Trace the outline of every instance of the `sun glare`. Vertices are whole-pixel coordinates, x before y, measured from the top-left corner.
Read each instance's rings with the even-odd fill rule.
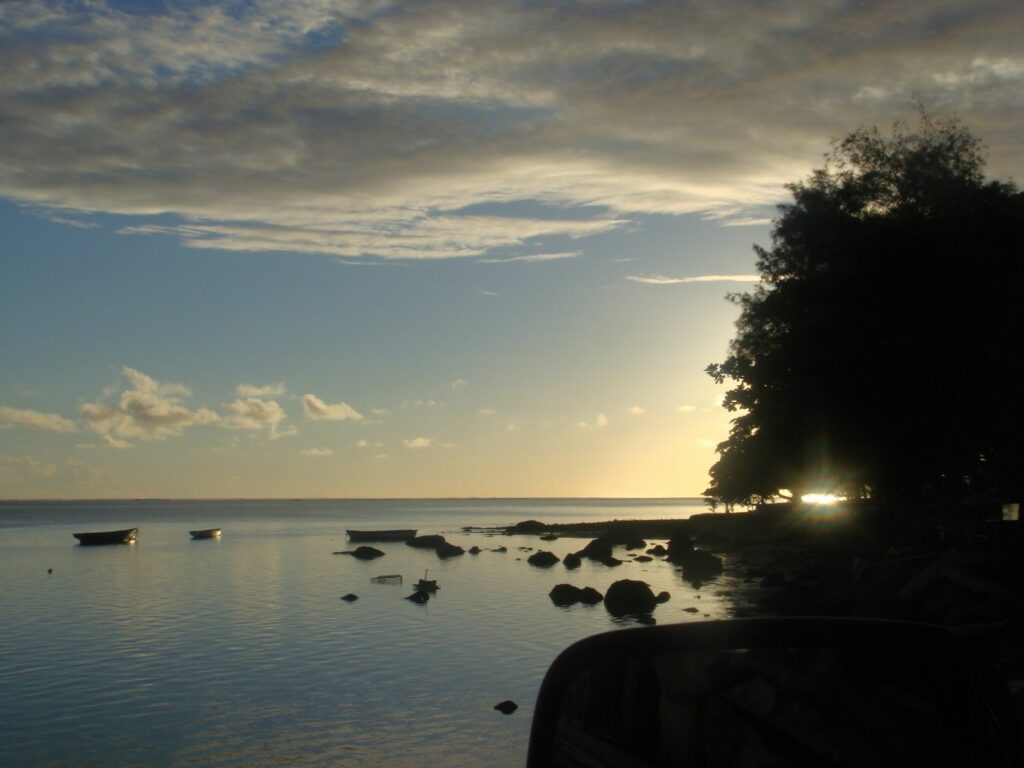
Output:
[[[840,501],[844,500],[844,497],[828,494],[811,493],[801,496],[801,501],[808,504],[823,505],[832,505]]]

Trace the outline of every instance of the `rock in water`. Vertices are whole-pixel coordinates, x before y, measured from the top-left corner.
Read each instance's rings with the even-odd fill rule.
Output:
[[[508,716],[518,709],[518,705],[514,702],[510,700],[505,700],[494,706],[494,709],[499,711]]]
[[[347,551],[335,552],[332,554],[346,554],[362,560],[372,560],[384,556],[384,552],[372,547],[366,546],[359,546],[355,550]]]
[[[527,560],[529,564],[540,567],[550,567],[561,561],[559,558],[551,552],[545,551],[538,551],[530,556]]]
[[[549,597],[555,605],[562,607],[570,606],[581,601],[581,597],[583,590],[570,584],[557,584],[549,593]]]
[[[663,591],[658,593],[656,597],[657,602],[660,604],[667,602],[671,599],[670,593],[666,591]]]
[[[681,566],[683,571],[683,578],[691,582],[701,582],[709,580],[722,573],[723,569],[723,563],[722,559],[704,550],[696,549],[682,553],[675,562]]]
[[[429,601],[430,597],[429,593],[421,590],[418,590],[404,599],[408,600],[421,605]]]
[[[359,599],[358,596],[352,593],[349,593],[341,597],[341,600],[348,602],[353,602]]]
[[[456,556],[462,555],[466,552],[461,546],[455,545],[445,541],[436,547],[436,553],[438,557],[444,559]]]
[[[594,605],[600,602],[604,599],[603,595],[594,588],[588,586],[581,589],[580,602],[587,605]]]
[[[604,599],[605,606],[609,613],[617,617],[633,614],[643,614],[650,613],[657,606],[657,599],[647,583],[641,581],[624,579],[613,583],[608,589]]]
[[[474,545],[468,550],[469,554],[475,555],[480,553],[482,549],[478,546]]]
[[[646,550],[647,555],[662,556],[667,555],[667,550],[663,545],[659,544]]]
[[[687,554],[693,551],[693,545],[692,541],[688,535],[684,533],[680,533],[672,537],[669,542],[667,550],[667,555],[670,562],[678,564],[681,564],[681,559]]]
[[[566,568],[572,570],[580,567],[581,563],[581,559],[579,555],[575,553],[569,553],[564,557],[563,562]]]
[[[653,557],[646,555],[640,555],[635,557],[635,562],[649,562],[653,561]]]
[[[446,543],[444,536],[440,535],[421,535],[413,538],[407,541],[407,545],[416,548],[435,549],[440,545]]]
[[[584,557],[594,560],[602,561],[612,556],[612,543],[603,537],[599,537],[591,541],[581,550],[577,553],[580,557]]]

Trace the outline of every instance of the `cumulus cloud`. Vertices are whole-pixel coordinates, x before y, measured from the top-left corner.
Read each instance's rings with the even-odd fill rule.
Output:
[[[300,455],[317,458],[320,457],[325,457],[333,455],[333,451],[331,449],[324,447],[317,448],[304,449],[300,451]]]
[[[280,396],[286,394],[286,387],[283,381],[279,383],[260,386],[247,384],[239,384],[236,389],[236,396],[243,398],[257,397],[255,398]]]
[[[992,147],[993,164],[1004,175],[1021,177],[1024,165],[1019,94],[1024,74],[1018,35],[1024,13],[1019,3],[825,4],[800,0],[778,7],[748,0],[739,4],[655,2],[577,5],[569,15],[558,3],[467,4],[453,0],[409,4],[390,14],[384,1],[219,4],[163,4],[139,13],[114,2],[39,2],[0,3],[0,26],[5,32],[0,78],[0,111],[6,118],[0,194],[66,214],[97,211],[139,216],[124,232],[176,237],[193,247],[321,253],[348,259],[418,259],[480,257],[497,248],[550,254],[549,238],[576,239],[616,229],[633,214],[702,212],[729,226],[747,224],[783,194],[782,184],[806,174],[830,139],[861,123],[884,123],[911,112],[914,93],[937,111],[961,113]],[[558,217],[512,215],[510,202],[537,200]]]
[[[633,282],[652,285],[664,285],[719,282],[759,282],[761,278],[757,275],[741,275],[707,275],[678,278],[658,275],[644,276],[628,275],[626,279]]]
[[[297,432],[293,427],[283,430],[279,430],[279,425],[286,417],[284,410],[277,401],[256,397],[247,397],[237,399],[225,405],[226,414],[220,425],[226,428],[255,431],[265,430],[271,439],[293,435]]]
[[[646,413],[646,410],[642,407],[638,405],[634,405],[627,409],[629,413],[636,416],[640,416]]]
[[[423,437],[416,437],[414,438],[403,439],[403,445],[408,448],[419,449],[430,447],[434,442],[433,438]]]
[[[312,394],[305,394],[303,398],[303,406],[306,417],[312,420],[344,421],[348,420],[357,421],[362,420],[363,416],[347,403],[341,402],[329,404]]]
[[[64,433],[77,431],[77,426],[73,421],[54,413],[45,413],[28,409],[19,409],[0,405],[0,429],[4,429],[17,426],[35,430]]]
[[[216,413],[206,408],[191,409],[182,402],[182,398],[191,396],[191,391],[182,384],[163,384],[149,376],[132,368],[124,367],[121,372],[124,383],[111,389],[107,395],[98,402],[84,403],[79,407],[80,413],[91,429],[101,436],[105,444],[111,447],[127,447],[127,439],[156,440],[180,435],[189,427],[215,423],[220,419]]]

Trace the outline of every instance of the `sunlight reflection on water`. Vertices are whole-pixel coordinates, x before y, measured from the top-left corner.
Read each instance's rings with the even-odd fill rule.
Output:
[[[52,765],[243,766],[420,765],[438,761],[457,766],[522,766],[536,691],[550,660],[573,640],[618,626],[601,606],[556,608],[546,595],[556,582],[593,586],[603,593],[618,578],[640,578],[674,596],[655,613],[660,623],[724,616],[729,604],[708,585],[697,594],[665,562],[628,563],[613,569],[587,562],[578,570],[532,568],[520,546],[549,549],[560,556],[583,547],[579,538],[540,543],[536,537],[495,537],[460,532],[463,524],[511,523],[525,518],[570,520],[686,516],[701,506],[542,505],[507,502],[456,504],[444,511],[440,502],[400,503],[397,509],[331,509],[330,502],[243,506],[236,502],[174,503],[106,506],[0,507],[0,583],[4,584],[0,617],[0,764],[33,768]],[[418,527],[421,533],[440,532],[464,548],[476,544],[485,551],[440,562],[434,553],[394,543],[376,544],[387,556],[371,563],[329,553],[348,548],[344,528],[380,526],[384,516],[388,527]],[[75,546],[71,531],[124,528],[128,519],[141,528],[137,544],[95,548]],[[426,568],[442,587],[423,607],[402,600]],[[192,541],[188,529],[223,526],[223,539]],[[370,584],[372,575],[403,573],[405,585]],[[507,718],[491,708],[506,697],[519,703],[520,710]],[[353,604],[339,600],[348,591],[360,596]],[[508,553],[488,551],[502,543]]]

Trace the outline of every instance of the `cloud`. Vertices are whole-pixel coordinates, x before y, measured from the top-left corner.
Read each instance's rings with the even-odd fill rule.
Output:
[[[492,408],[487,407],[483,407],[477,411],[478,415],[483,416],[490,416],[496,414],[496,410]]]
[[[582,251],[574,251],[572,252],[542,253],[514,257],[478,259],[478,263],[489,264],[521,262],[526,263],[538,263],[556,260],[571,259],[582,255]]]
[[[368,441],[361,439],[354,444],[358,448],[364,448],[369,447],[369,445]]]
[[[384,408],[371,408],[371,415],[380,418],[385,418],[391,415],[391,410]]]
[[[158,440],[181,435],[184,430],[190,427],[215,423],[220,419],[215,412],[205,408],[193,410],[184,405],[182,398],[191,396],[190,390],[182,384],[164,384],[132,368],[123,367],[121,374],[128,384],[112,387],[100,402],[84,403],[78,409],[90,427],[111,447],[127,447],[128,439]],[[103,402],[107,398],[112,398],[120,391],[114,402]]]
[[[744,275],[707,275],[679,278],[656,275],[648,276],[626,276],[627,280],[643,284],[656,285],[666,285],[715,282],[759,282],[761,278],[757,275]]]
[[[585,429],[592,427],[603,428],[608,427],[609,421],[605,413],[602,412],[597,414],[593,422],[583,421],[577,422],[577,427]]]
[[[348,404],[344,402],[339,402],[335,404],[329,404],[312,394],[305,394],[303,398],[303,406],[306,417],[312,420],[345,421],[347,420],[358,421],[364,417]]]
[[[695,405],[688,404],[677,406],[677,412],[682,413],[689,413],[694,412],[698,409]]]
[[[132,447],[132,444],[126,441],[114,437],[109,434],[101,434],[101,442],[107,447],[115,449],[124,449]]]
[[[402,402],[402,408],[435,408],[443,406],[443,403],[441,403],[432,399],[417,399],[415,400],[406,400]]]
[[[500,292],[485,290],[481,290],[480,293],[481,295],[495,297],[501,294],[498,293]]]
[[[452,382],[447,385],[449,389],[455,392],[462,391],[466,389],[469,385],[467,381],[460,378]]]
[[[221,422],[222,427],[233,429],[257,431],[265,429],[271,439],[290,436],[297,432],[293,426],[279,432],[278,426],[286,417],[284,410],[276,401],[257,397],[244,397],[224,405],[227,414]]]
[[[695,446],[699,448],[706,449],[711,449],[715,448],[717,444],[714,440],[707,438],[699,438],[695,440]]]
[[[12,484],[27,479],[48,479],[54,476],[57,470],[57,466],[50,462],[40,461],[28,456],[19,458],[0,455],[0,485]]]
[[[311,457],[325,457],[333,455],[333,451],[325,447],[321,447],[315,448],[304,449],[300,451],[300,455]]]
[[[506,426],[506,431],[510,433],[518,431],[518,425],[514,423],[508,423]]]
[[[433,438],[421,437],[403,439],[403,445],[408,448],[419,449],[430,447],[434,442]]]
[[[0,405],[0,429],[4,429],[17,426],[36,430],[63,433],[78,431],[78,427],[73,421],[54,413],[45,413],[28,409],[19,409]]]
[[[627,409],[629,413],[636,416],[640,416],[645,414],[646,410],[642,407],[638,405],[634,405]]]
[[[275,384],[260,386],[245,384],[239,384],[236,388],[236,395],[242,398],[257,397],[255,398],[279,396],[286,394],[286,387],[283,381]]]
[[[783,187],[819,162],[829,139],[855,127],[912,115],[914,93],[936,111],[961,113],[991,146],[993,165],[1001,175],[1024,176],[1019,98],[1024,73],[1018,33],[1022,12],[1018,3],[827,4],[798,0],[779,7],[750,0],[737,4],[668,2],[577,4],[569,14],[560,3],[471,4],[450,0],[402,5],[398,13],[384,0],[286,3],[162,3],[134,13],[132,5],[95,0],[88,3],[0,2],[5,54],[0,65],[0,113],[6,117],[0,195],[67,213],[103,212],[137,216],[124,232],[174,237],[193,247],[319,253],[352,260],[477,258],[497,249],[546,250],[550,240],[579,239],[620,228],[633,215],[701,213],[730,226],[747,225],[785,193]],[[559,217],[495,215],[520,201],[535,201]]]

